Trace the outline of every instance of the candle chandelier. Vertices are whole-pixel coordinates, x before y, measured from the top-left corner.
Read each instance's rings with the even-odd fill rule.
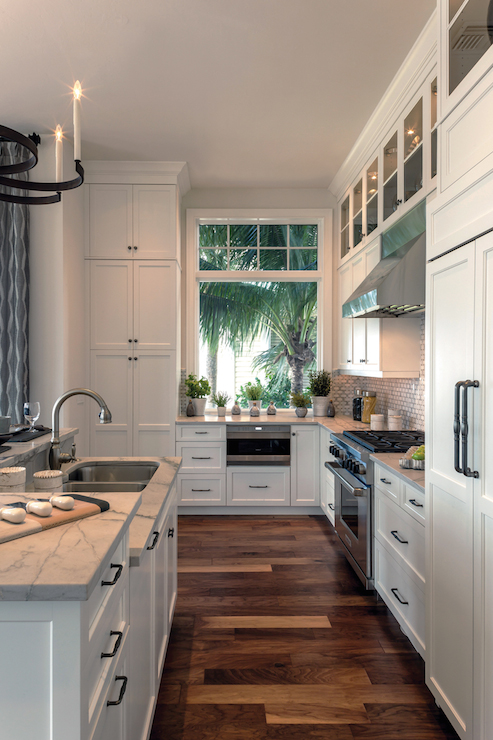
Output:
[[[40,196],[30,196],[18,194],[8,194],[0,192],[0,201],[28,205],[38,205],[55,203],[61,201],[61,192],[79,187],[84,182],[84,172],[81,162],[80,109],[81,90],[80,83],[76,82],[74,88],[73,111],[74,133],[74,159],[77,176],[73,180],[62,181],[62,134],[61,127],[57,125],[55,150],[56,164],[56,182],[33,182],[5,176],[26,172],[35,167],[38,161],[38,153],[37,146],[41,141],[39,136],[34,133],[27,137],[20,133],[5,126],[0,125],[0,141],[6,141],[19,144],[26,150],[26,157],[20,162],[14,164],[0,165],[0,186],[11,188],[23,191],[33,191],[52,192],[52,195]]]

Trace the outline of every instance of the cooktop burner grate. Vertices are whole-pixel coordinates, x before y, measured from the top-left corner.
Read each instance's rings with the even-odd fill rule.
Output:
[[[351,430],[343,433],[345,437],[356,442],[372,452],[405,452],[412,446],[424,444],[424,433],[420,431],[382,431]]]

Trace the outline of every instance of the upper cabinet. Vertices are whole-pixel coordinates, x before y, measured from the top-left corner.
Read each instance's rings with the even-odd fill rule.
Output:
[[[173,185],[138,185],[96,183],[88,185],[87,198],[87,209],[86,256],[92,258],[115,259],[179,259],[179,246],[177,238],[177,188]]]
[[[419,87],[418,92],[408,102],[401,115],[383,137],[380,147],[368,160],[363,169],[339,201],[340,247],[339,255],[341,263],[348,260],[353,253],[366,246],[380,233],[388,228],[399,219],[420,200],[436,187],[434,178],[437,172],[437,76],[434,69]]]

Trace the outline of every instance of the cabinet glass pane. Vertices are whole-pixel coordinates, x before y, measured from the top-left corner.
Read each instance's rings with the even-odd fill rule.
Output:
[[[366,198],[367,202],[374,196],[377,191],[378,187],[378,157],[372,163],[368,169],[366,174],[367,182],[367,187]]]
[[[431,115],[430,126],[432,130],[437,122],[437,78],[435,78],[431,84]]]
[[[384,209],[383,218],[385,220],[394,213],[398,206],[397,199],[397,173],[395,173],[393,177],[384,185],[384,200],[383,205]]]
[[[373,198],[368,202],[367,207],[367,228],[366,232],[368,236],[373,230],[377,228],[378,224],[378,196],[376,193]]]
[[[392,136],[392,137],[387,143],[384,149],[384,182],[386,182],[391,175],[396,171],[397,167],[397,132]]]
[[[422,156],[423,149],[421,145],[419,149],[412,154],[404,164],[404,200],[407,201],[417,192],[421,189],[423,183],[422,178],[423,169]]]
[[[490,47],[493,37],[493,7],[489,11],[489,0],[469,0],[449,29],[449,93],[452,93]],[[450,0],[450,17],[452,19],[455,6],[455,0]]]
[[[341,206],[341,230],[347,226],[349,222],[349,195],[344,201]]]
[[[431,178],[435,177],[437,173],[437,129],[435,128],[431,134]]]
[[[349,250],[349,226],[346,226],[341,233],[341,258],[348,254]]]
[[[419,145],[422,141],[423,132],[422,113],[422,100],[421,98],[405,119],[404,124],[404,158],[408,157]]]
[[[362,210],[353,218],[353,246],[357,245],[361,242],[362,238]]]
[[[362,206],[362,180],[360,180],[354,188],[353,191],[353,214],[357,214],[361,210]]]

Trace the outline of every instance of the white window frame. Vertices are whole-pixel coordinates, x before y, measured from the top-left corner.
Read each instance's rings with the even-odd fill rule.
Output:
[[[332,261],[333,213],[331,209],[186,209],[185,323],[186,338],[185,345],[185,367],[187,373],[199,373],[199,283],[207,281],[216,282],[249,281],[253,282],[264,281],[290,282],[295,281],[318,282],[317,313],[317,362],[318,368],[332,369]],[[247,224],[318,224],[318,269],[307,271],[302,270],[248,271],[199,271],[199,258],[198,237],[200,224],[224,224],[228,223]]]

